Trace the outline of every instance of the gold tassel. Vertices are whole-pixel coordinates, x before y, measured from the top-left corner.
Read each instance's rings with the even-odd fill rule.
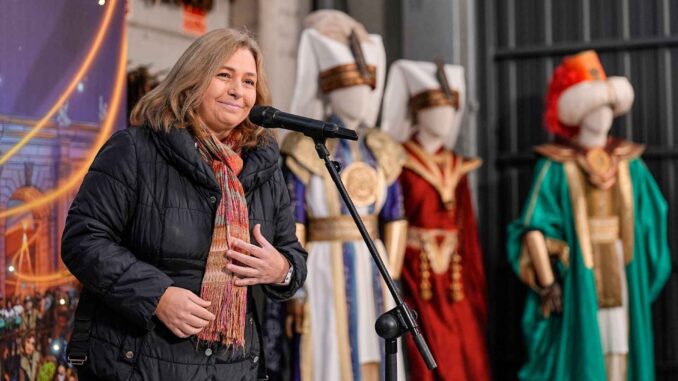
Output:
[[[461,257],[458,253],[454,253],[452,257],[451,274],[451,278],[450,291],[453,302],[458,302],[464,299],[464,294],[462,278],[462,270]]]
[[[420,270],[421,274],[420,291],[421,298],[425,301],[429,301],[432,297],[432,292],[430,278],[431,277],[430,270],[430,264],[429,264],[426,252],[422,250],[420,253]]]

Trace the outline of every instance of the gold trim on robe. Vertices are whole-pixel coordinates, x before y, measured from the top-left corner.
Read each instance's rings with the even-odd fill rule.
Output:
[[[623,160],[619,162],[618,176],[618,180],[620,196],[620,232],[623,244],[625,263],[628,264],[632,261],[634,249],[634,229],[635,223],[633,202],[633,192],[629,168],[629,160]]]
[[[634,239],[633,191],[629,171],[629,161],[640,156],[646,147],[629,141],[611,137],[605,150],[614,166],[613,170],[605,172],[605,176],[597,176],[584,157],[586,153],[582,148],[573,145],[551,144],[546,144],[535,147],[536,152],[552,160],[563,164],[566,172],[575,221],[576,229],[585,263],[590,269],[593,264],[591,248],[590,230],[586,207],[584,184],[586,174],[591,183],[603,189],[607,189],[613,186],[617,187],[621,200],[618,206],[620,221],[619,228],[624,250],[624,257],[627,264],[632,260]],[[608,178],[609,173],[613,173],[615,178]]]
[[[384,225],[384,238],[383,242],[388,256],[388,267],[393,278],[399,279],[401,275],[405,256],[405,248],[407,239],[408,221],[403,219],[389,222]]]
[[[584,184],[584,180],[575,161],[568,161],[563,163],[566,174],[573,211],[575,226],[584,264],[589,269],[593,269],[593,259],[588,216],[586,205],[586,197]]]
[[[408,141],[403,144],[407,149],[404,167],[414,172],[433,186],[440,196],[443,203],[449,209],[453,209],[455,202],[455,196],[456,188],[459,182],[464,175],[478,168],[482,165],[482,160],[475,158],[465,158],[447,150],[432,155],[423,150],[420,145],[413,141]]]
[[[313,176],[318,176],[323,182],[329,216],[341,216],[341,199],[323,161],[318,157],[313,140],[297,132],[288,134],[281,146],[281,153],[285,155],[285,163],[290,171],[299,178],[304,185],[308,186]],[[345,287],[342,241],[330,241],[334,304],[336,316],[337,344],[339,355],[340,380],[345,381],[354,380],[352,366],[347,317],[347,306]],[[389,185],[396,181],[401,172],[404,159],[404,152],[401,146],[393,141],[389,136],[373,128],[368,128],[364,134],[365,143],[376,160],[377,188],[385,188],[384,181]],[[302,377],[313,377],[312,357],[324,355],[313,352],[311,336],[323,333],[314,331],[314,327],[310,326],[312,312],[307,304],[305,309],[309,328],[302,337]],[[375,204],[381,205],[386,196],[386,191],[377,189]],[[328,151],[335,152],[337,145],[337,140],[329,140],[327,144]],[[360,153],[357,142],[351,142],[349,147],[353,153]],[[308,207],[306,211],[310,222],[317,217],[313,215],[313,209]],[[311,253],[314,243],[310,238],[307,244],[307,250]],[[311,202],[309,191],[305,196],[307,204]],[[359,161],[360,157],[354,155],[354,161]],[[383,286],[384,296],[388,290]],[[378,239],[376,232],[372,237]],[[304,378],[303,381],[308,381],[313,379]]]
[[[318,157],[313,140],[296,131],[287,135],[282,144],[280,150],[282,154],[286,155],[285,164],[304,184],[308,184],[312,175],[330,178],[323,160]],[[396,181],[401,172],[405,157],[404,149],[386,134],[374,128],[369,128],[365,134],[365,143],[375,158],[378,166],[378,170],[382,171],[388,185]],[[337,140],[329,140],[326,145],[330,153],[335,151]],[[351,147],[353,152],[356,146],[353,142]]]

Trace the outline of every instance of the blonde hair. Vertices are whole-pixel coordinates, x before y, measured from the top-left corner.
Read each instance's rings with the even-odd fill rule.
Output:
[[[207,127],[197,111],[209,86],[211,81],[225,60],[231,57],[238,50],[244,48],[251,52],[256,62],[256,105],[270,105],[270,92],[266,83],[261,50],[255,40],[246,32],[233,29],[216,29],[205,34],[193,42],[174,65],[164,80],[156,87],[140,99],[130,114],[130,124],[136,126],[147,125],[156,130],[168,131],[172,128],[191,128],[195,135],[203,137]],[[229,139],[242,148],[253,147],[266,141],[265,137],[271,135],[267,131],[246,119],[232,131]]]

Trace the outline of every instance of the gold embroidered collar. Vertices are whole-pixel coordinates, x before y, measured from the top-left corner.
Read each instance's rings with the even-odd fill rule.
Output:
[[[536,152],[555,161],[561,162],[574,161],[585,173],[589,182],[598,188],[604,190],[610,189],[614,185],[617,180],[617,175],[618,163],[624,159],[631,159],[641,155],[645,147],[619,138],[610,137],[605,147],[599,148],[588,149],[578,145],[574,142],[570,141],[558,144],[546,144],[534,148]]]
[[[427,152],[413,139],[404,143],[406,154],[406,158],[404,167],[411,170],[420,176],[434,187],[440,196],[443,203],[448,210],[453,208],[455,204],[455,193],[458,183],[465,174],[479,167],[483,162],[479,159],[466,159],[453,153],[452,151],[444,150],[432,155]]]

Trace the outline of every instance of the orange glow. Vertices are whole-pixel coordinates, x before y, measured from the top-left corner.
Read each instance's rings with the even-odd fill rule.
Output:
[[[84,75],[89,69],[100,48],[107,31],[112,18],[117,0],[111,0],[107,8],[92,45],[81,65],[65,90],[43,118],[39,120],[37,124],[14,146],[5,153],[0,159],[0,165],[4,164],[26,144],[46,125],[49,120],[62,106],[72,93]]]
[[[61,186],[46,193],[41,197],[24,204],[19,205],[6,210],[0,211],[0,218],[4,218],[21,213],[29,211],[52,202],[78,186],[85,175],[99,150],[108,138],[111,132],[121,103],[122,93],[126,79],[127,44],[125,27],[121,34],[121,43],[118,64],[118,68],[111,98],[111,103],[102,127],[81,168],[74,172],[67,178],[63,181]],[[114,5],[115,0],[111,0],[111,5]]]
[[[63,283],[69,282],[73,280],[75,277],[66,270],[63,270],[59,272],[46,275],[29,275],[18,273],[16,273],[16,280],[26,283],[61,283],[63,280]]]
[[[31,238],[24,241],[22,239],[22,244],[19,250],[15,252],[12,256],[12,260],[11,261],[12,265],[16,264],[21,262],[21,257],[25,245],[25,250],[27,251],[29,247],[35,243],[42,233],[42,227],[38,225],[38,228],[34,230],[34,232],[31,236]]]
[[[30,240],[26,238],[25,227],[21,249],[13,257],[12,263],[17,265],[11,276],[17,280],[12,283],[16,285],[18,281],[26,283],[35,283],[55,285],[71,282],[74,278],[66,269],[55,273],[40,275],[34,275],[30,258],[29,246],[41,233],[41,228],[36,229]],[[28,263],[28,272],[26,273],[21,271],[22,265],[24,258]]]

